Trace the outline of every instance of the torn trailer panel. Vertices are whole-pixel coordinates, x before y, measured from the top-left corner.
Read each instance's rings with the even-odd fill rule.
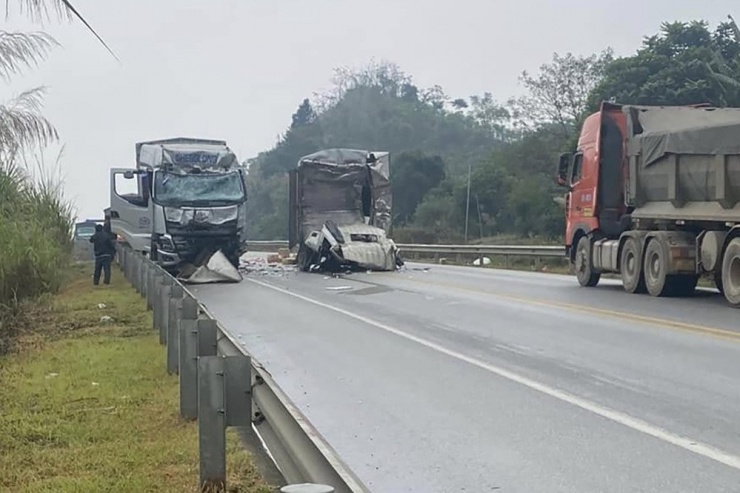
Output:
[[[350,268],[358,269],[391,270],[401,263],[397,247],[386,235],[391,227],[392,198],[390,178],[390,156],[388,152],[374,152],[350,149],[328,149],[303,157],[290,175],[290,219],[289,248],[299,250],[298,264],[305,270],[334,270]]]

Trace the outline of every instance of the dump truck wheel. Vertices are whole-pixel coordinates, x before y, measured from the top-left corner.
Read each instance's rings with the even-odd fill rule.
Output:
[[[579,240],[576,248],[576,252],[574,264],[575,273],[580,285],[584,287],[593,287],[597,285],[602,274],[593,271],[591,260],[591,246],[590,239],[584,236]]]
[[[666,275],[667,267],[667,260],[663,249],[659,239],[653,239],[648,244],[644,258],[644,272],[646,288],[650,295],[658,297],[667,295],[670,290],[671,279]]]
[[[740,238],[733,238],[727,246],[723,259],[722,268],[722,280],[724,295],[729,304],[736,308],[740,308]]]
[[[624,290],[629,293],[635,293],[642,294],[646,292],[645,278],[641,260],[639,256],[640,252],[638,240],[634,238],[628,238],[625,243],[622,250],[620,262],[620,268],[622,281]]]

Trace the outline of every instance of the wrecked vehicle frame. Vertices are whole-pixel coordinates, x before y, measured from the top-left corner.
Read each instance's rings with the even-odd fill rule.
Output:
[[[390,179],[390,156],[388,152],[374,152],[350,149],[327,149],[301,158],[296,169],[290,171],[290,213],[289,248],[297,251],[297,263],[301,270],[310,272],[323,271],[334,272],[360,270],[392,271],[403,265],[399,250],[387,234],[391,226],[391,213],[392,199]]]

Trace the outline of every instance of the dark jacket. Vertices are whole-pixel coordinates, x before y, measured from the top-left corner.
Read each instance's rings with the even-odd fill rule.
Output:
[[[94,255],[97,257],[105,255],[113,256],[117,250],[114,241],[114,237],[111,233],[104,231],[96,231],[90,238],[89,242],[93,243],[94,249]]]

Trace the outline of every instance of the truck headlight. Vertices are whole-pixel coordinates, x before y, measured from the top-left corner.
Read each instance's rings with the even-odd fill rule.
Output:
[[[216,208],[210,210],[210,217],[208,222],[212,224],[222,224],[227,222],[232,221],[237,219],[238,209],[235,205],[234,207]]]
[[[164,207],[164,212],[165,220],[169,222],[182,223],[184,216],[184,210],[176,208]]]

